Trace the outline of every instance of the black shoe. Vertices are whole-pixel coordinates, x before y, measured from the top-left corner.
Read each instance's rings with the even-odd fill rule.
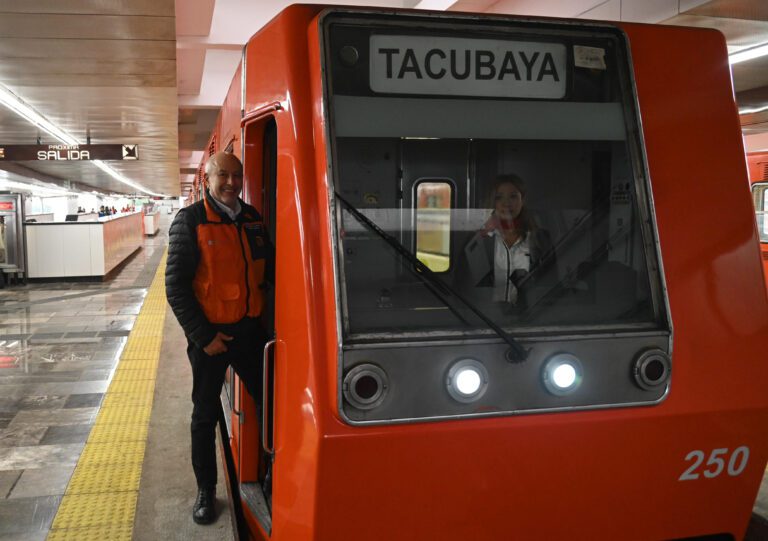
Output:
[[[215,521],[216,517],[215,510],[215,488],[200,488],[193,508],[193,519],[196,524],[209,524]]]

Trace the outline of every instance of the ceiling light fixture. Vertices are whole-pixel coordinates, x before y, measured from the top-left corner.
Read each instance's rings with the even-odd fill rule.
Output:
[[[132,187],[146,194],[159,197],[164,197],[164,194],[155,193],[142,186],[139,184],[132,181],[115,170],[101,160],[92,160],[91,163],[120,182]]]
[[[78,194],[53,185],[41,185],[29,183],[24,183],[1,179],[0,180],[0,188],[4,189],[6,188],[23,190],[31,192],[32,195],[40,197],[61,197]]]
[[[2,84],[0,84],[0,102],[14,112],[29,122],[43,130],[64,144],[73,145],[77,145],[81,144],[76,138],[58,126],[54,124],[39,113],[31,106],[25,102]],[[132,181],[118,172],[108,165],[99,160],[91,160],[93,164],[116,180],[131,187],[149,195],[156,196],[164,196],[160,194],[151,191],[137,183]]]
[[[433,10],[444,11],[449,10],[447,9],[457,2],[455,0],[422,0],[412,7],[414,9]]]
[[[743,49],[729,55],[729,62],[731,65],[750,60],[767,55],[768,55],[768,42],[762,43],[755,46]]]
[[[766,111],[768,111],[768,106],[762,106],[764,107],[750,108],[745,108],[739,109],[739,114],[741,115],[758,113]]]
[[[74,145],[78,144],[77,140],[71,135],[48,120],[4,86],[0,84],[0,102],[26,120],[42,129],[60,141],[66,144]]]

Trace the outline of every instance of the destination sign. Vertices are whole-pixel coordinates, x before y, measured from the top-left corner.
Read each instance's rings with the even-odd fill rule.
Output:
[[[369,81],[372,90],[379,93],[420,94],[559,99],[564,97],[566,92],[566,46],[558,43],[434,37],[381,35],[372,35],[370,39]]]
[[[122,160],[138,160],[138,145],[116,144],[75,145],[59,144],[51,144],[49,145],[0,145],[0,161],[57,161]]]

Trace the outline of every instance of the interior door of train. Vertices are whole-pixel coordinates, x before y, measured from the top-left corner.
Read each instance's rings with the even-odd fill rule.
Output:
[[[452,209],[467,209],[473,197],[471,179],[474,174],[471,167],[471,146],[469,140],[427,140],[405,139],[400,142],[402,185],[401,189],[403,216],[408,223],[401,224],[400,230],[403,238],[399,239],[402,244],[409,247],[413,253],[435,273],[451,273],[453,269],[451,264],[452,256],[463,239],[451,234],[451,220],[461,220],[462,216]]]

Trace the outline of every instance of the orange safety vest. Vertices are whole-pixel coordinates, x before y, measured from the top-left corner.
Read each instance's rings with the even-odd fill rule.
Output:
[[[224,219],[205,198],[205,220],[196,226],[197,240],[200,259],[193,282],[195,295],[209,322],[219,324],[234,323],[247,316],[256,317],[261,314],[263,299],[261,285],[264,281],[265,265],[269,252],[267,235],[261,218],[252,207],[244,206],[237,223]]]

